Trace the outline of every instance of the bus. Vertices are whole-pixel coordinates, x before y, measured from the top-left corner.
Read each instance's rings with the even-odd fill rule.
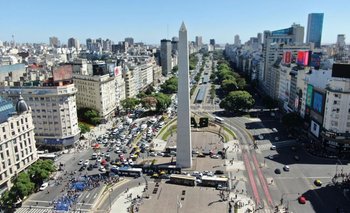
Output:
[[[126,167],[122,167],[118,169],[118,175],[123,176],[139,177],[142,176],[142,168],[136,168]]]
[[[208,176],[202,176],[201,180],[201,182],[202,180],[201,185],[205,186],[218,187],[220,185],[222,187],[227,187],[228,185],[228,178],[226,177],[220,177],[212,176],[214,177]]]
[[[57,157],[57,155],[55,154],[46,153],[42,154],[38,154],[39,159],[48,160],[56,161]]]
[[[223,124],[221,123],[224,123],[224,119],[219,117],[215,117],[215,122]]]
[[[170,183],[178,184],[183,185],[191,186],[195,186],[196,181],[196,177],[186,175],[172,174],[170,176]]]

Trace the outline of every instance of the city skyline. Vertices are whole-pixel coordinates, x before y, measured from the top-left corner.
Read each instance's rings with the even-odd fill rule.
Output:
[[[27,42],[32,43],[48,42],[50,36],[57,36],[62,44],[67,44],[68,38],[74,37],[84,44],[87,38],[108,38],[116,42],[122,40],[126,37],[133,37],[136,42],[144,42],[150,44],[159,44],[161,39],[165,38],[170,39],[177,34],[177,27],[183,20],[191,30],[189,34],[189,40],[193,41],[196,36],[203,36],[203,43],[209,43],[209,39],[214,38],[218,44],[233,43],[234,35],[238,34],[243,42],[265,30],[275,30],[289,27],[294,23],[300,24],[306,28],[309,13],[324,13],[324,19],[322,37],[322,44],[335,43],[338,34],[350,35],[350,30],[343,27],[350,16],[347,12],[348,2],[344,0],[338,1],[336,5],[330,5],[326,2],[314,1],[303,2],[302,8],[299,4],[291,4],[286,7],[274,0],[262,3],[257,1],[241,2],[221,1],[219,5],[213,5],[212,1],[188,2],[180,0],[177,4],[167,1],[138,2],[137,7],[131,7],[125,2],[105,0],[99,4],[88,4],[84,1],[79,0],[74,2],[63,0],[54,5],[44,1],[34,0],[31,4],[19,7],[19,2],[6,2],[6,9],[0,14],[0,24],[4,29],[0,35],[0,41],[11,41],[13,35],[16,42],[23,43]]]

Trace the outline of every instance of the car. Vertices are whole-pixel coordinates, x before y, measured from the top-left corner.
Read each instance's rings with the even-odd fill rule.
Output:
[[[163,156],[166,155],[162,152],[158,152],[157,155],[159,156]]]
[[[275,174],[281,174],[281,170],[278,168],[277,168],[274,170]]]
[[[315,185],[319,187],[322,186],[322,182],[318,179],[317,178],[314,182]]]
[[[276,146],[274,145],[273,144],[270,148],[270,150],[276,150]]]
[[[105,158],[110,158],[110,154],[108,153],[106,153],[105,156]]]
[[[80,172],[85,170],[86,168],[85,164],[84,166],[80,167],[79,172],[80,170]]]
[[[219,159],[219,156],[217,155],[211,155],[210,157],[214,159]]]
[[[45,190],[48,186],[48,185],[47,181],[46,183],[44,183],[40,186],[39,190],[41,191]]]
[[[192,150],[192,154],[198,154],[200,153],[196,150]]]
[[[100,166],[99,171],[104,172],[106,172],[106,170],[104,166]]]
[[[290,167],[287,165],[286,164],[283,168],[283,170],[288,172],[289,170],[290,172]]]
[[[154,157],[156,156],[156,153],[155,152],[151,152],[150,151],[149,156]]]
[[[82,160],[81,159],[78,163],[78,165],[83,165],[84,161]]]
[[[89,171],[93,170],[94,166],[95,165],[89,164],[89,166],[87,168],[88,172]]]
[[[269,155],[268,157],[270,160],[274,159],[273,155]]]
[[[102,157],[98,157],[96,160],[97,162],[101,162],[102,161]]]
[[[166,153],[162,156],[165,157],[171,157],[170,153]]]
[[[84,162],[84,166],[88,166],[89,164],[89,160],[87,160]]]
[[[216,170],[215,173],[217,175],[223,175],[224,173],[224,171],[220,170]]]
[[[261,141],[262,140],[265,138],[261,135],[258,135],[258,137]]]
[[[93,168],[98,168],[99,166],[98,162],[97,164],[96,162],[93,166]]]
[[[207,156],[202,153],[199,153],[197,156],[197,157],[204,158]]]
[[[306,198],[304,196],[300,196],[299,198],[298,196],[298,202],[301,204],[305,204],[306,202]]]

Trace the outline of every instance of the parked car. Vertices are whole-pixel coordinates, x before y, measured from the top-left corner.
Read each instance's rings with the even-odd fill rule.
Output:
[[[268,157],[270,160],[274,159],[273,155],[269,155]]]
[[[273,144],[270,148],[270,150],[276,150],[276,146],[274,145]]]
[[[283,170],[288,172],[290,169],[288,165],[285,165],[283,168]]]
[[[317,178],[314,182],[315,185],[319,187],[320,186],[322,186],[322,182],[318,179]]]
[[[306,202],[306,198],[304,196],[300,196],[298,199],[298,202],[301,204],[305,204]]]
[[[277,168],[274,170],[275,174],[281,174],[281,170],[278,168]]]
[[[216,175],[220,175],[224,174],[224,171],[220,170],[216,170],[215,173]]]
[[[100,166],[99,171],[104,172],[106,172],[106,169],[102,166]]]
[[[82,165],[84,162],[85,161],[81,160],[78,162],[78,165]]]
[[[39,190],[41,191],[45,190],[48,186],[48,185],[47,181],[46,183],[44,183],[40,186]]]

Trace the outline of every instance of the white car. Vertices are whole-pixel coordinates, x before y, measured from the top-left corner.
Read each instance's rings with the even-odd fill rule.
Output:
[[[89,160],[86,160],[84,163],[85,166],[88,166],[89,164]]]
[[[273,144],[270,148],[270,150],[276,150],[276,146],[274,145]]]
[[[46,183],[44,183],[40,186],[39,190],[41,191],[45,190],[48,186],[48,185],[47,181]]]
[[[151,152],[150,151],[149,156],[154,157],[156,156],[156,153],[155,152]]]
[[[273,155],[269,155],[268,158],[271,160],[274,158]]]
[[[78,162],[78,165],[82,165],[84,162],[85,161],[81,160]]]
[[[285,165],[283,168],[283,170],[288,172],[290,169],[288,165]]]
[[[258,137],[261,141],[262,140],[265,138],[261,135],[258,135]]]
[[[219,156],[217,155],[212,155],[211,158],[215,159],[219,159]]]
[[[105,167],[101,166],[99,169],[99,171],[103,172],[107,172],[106,171]]]
[[[102,161],[102,157],[98,157],[96,161],[99,162],[101,162]]]

